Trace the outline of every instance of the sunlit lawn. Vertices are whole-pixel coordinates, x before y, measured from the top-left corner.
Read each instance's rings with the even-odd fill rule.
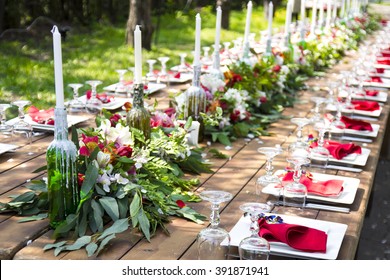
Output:
[[[133,66],[133,49],[125,44],[125,22],[115,26],[105,23],[96,24],[89,29],[73,26],[66,40],[62,42],[63,66],[63,76],[66,99],[70,99],[72,95],[71,89],[67,85],[71,83],[83,83],[91,79],[98,79],[102,81],[104,86],[117,82],[118,76],[115,69],[127,69]],[[47,108],[55,105],[53,58],[52,51],[52,40],[50,30],[48,30],[46,35],[38,44],[36,39],[28,43],[0,41],[0,103],[7,103],[19,99],[28,99],[36,106],[40,108]],[[194,45],[195,12],[193,11],[188,14],[163,15],[157,37],[152,40],[157,43],[152,50],[143,52],[144,66],[142,71],[147,72],[146,59],[155,59],[160,56],[169,56],[168,68],[179,63],[179,53],[188,52],[187,61],[192,62],[191,51]],[[232,12],[230,20],[231,30],[222,30],[221,37],[221,43],[243,37],[245,25],[246,10],[240,12],[236,11]],[[202,18],[202,46],[210,46],[214,43],[215,31],[215,16],[210,7],[202,9],[200,13]],[[254,7],[251,24],[251,32],[257,33],[255,38],[259,39],[259,31],[266,29],[267,24],[264,16],[262,7]],[[274,26],[280,26],[284,24],[285,10],[277,11]],[[89,88],[87,84],[81,89],[81,93]],[[126,78],[130,78],[131,72],[128,72]]]

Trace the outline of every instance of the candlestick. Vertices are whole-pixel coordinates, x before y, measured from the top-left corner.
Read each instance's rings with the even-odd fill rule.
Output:
[[[326,24],[326,28],[329,28],[331,19],[332,7],[331,0],[327,0],[327,11]]]
[[[288,1],[287,6],[286,12],[285,29],[285,34],[287,37],[290,32],[291,19],[292,9],[292,1]]]
[[[199,12],[196,16],[196,26],[195,43],[194,62],[194,66],[196,66],[200,65],[200,49],[201,47],[200,40],[201,22],[201,18]]]
[[[141,33],[139,25],[136,25],[136,27],[134,31],[134,58],[135,62],[134,79],[134,83],[137,84],[141,84],[142,82],[142,58]]]
[[[214,50],[219,52],[220,48],[220,38],[221,26],[221,22],[222,10],[220,6],[218,6],[216,10],[216,31],[215,42],[215,46]]]
[[[55,83],[56,103],[56,107],[59,108],[64,108],[64,98],[63,83],[62,62],[61,38],[61,36],[58,30],[57,26],[54,25],[52,30],[53,36],[53,43],[54,61]]]
[[[342,0],[341,4],[340,17],[344,17],[345,15],[345,0]]]
[[[337,16],[337,11],[338,7],[337,3],[334,3],[332,13],[332,22],[334,22],[336,20]]]
[[[268,8],[268,40],[271,40],[272,34],[272,29],[273,13],[273,4],[274,3],[270,2]]]
[[[320,26],[320,28],[321,28],[323,24],[324,14],[324,1],[322,0],[320,0],[319,13],[319,22],[318,22]]]
[[[301,37],[301,39],[303,42],[305,38],[306,28],[305,22],[306,14],[306,5],[305,0],[302,0],[301,5],[301,29],[300,33]]]
[[[317,0],[314,0],[313,6],[312,9],[312,15],[311,24],[310,35],[313,36],[314,36],[315,29],[316,25],[317,9]]]
[[[247,11],[246,22],[244,38],[244,45],[249,42],[249,41],[248,37],[249,39],[250,27],[251,16],[252,10],[252,1],[249,1],[247,5]]]

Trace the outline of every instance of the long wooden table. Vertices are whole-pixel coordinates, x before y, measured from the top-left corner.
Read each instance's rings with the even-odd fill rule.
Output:
[[[269,127],[270,136],[253,139],[240,139],[234,142],[231,150],[226,150],[223,145],[214,143],[211,145],[230,156],[230,159],[211,159],[214,173],[199,176],[201,184],[196,191],[211,189],[225,190],[233,194],[233,199],[221,206],[221,226],[230,231],[242,215],[238,205],[255,200],[263,202],[274,198],[264,194],[257,198],[255,192],[255,181],[264,171],[265,157],[256,151],[259,147],[280,144],[284,149],[295,140],[296,126],[290,122],[289,117],[310,117],[314,104],[309,100],[311,96],[326,96],[326,91],[320,89],[326,87],[330,79],[335,79],[334,73],[351,67],[350,62],[356,57],[356,53],[350,52],[340,63],[329,69],[324,77],[307,80],[308,88],[319,87],[318,91],[308,90],[299,92],[299,102],[292,108],[286,108],[283,113],[284,117]],[[327,170],[326,173],[359,178],[360,182],[356,196],[349,214],[316,210],[276,207],[272,211],[279,214],[297,215],[303,217],[346,224],[348,227],[337,258],[341,260],[354,259],[370,195],[388,120],[389,105],[384,104],[382,112],[377,122],[380,126],[379,134],[372,143],[360,144],[371,150],[368,160],[361,173],[332,170]],[[118,235],[100,255],[89,259],[129,260],[152,259],[164,260],[168,259],[184,260],[197,258],[195,242],[197,235],[201,229],[208,226],[207,221],[203,226],[178,218],[172,218],[172,222],[167,225],[170,236],[159,230],[149,243],[136,230],[129,230]],[[49,228],[47,219],[25,223],[18,223],[20,216],[8,214],[0,214],[0,259],[88,259],[86,252],[82,250],[62,253],[55,258],[52,251],[43,251],[43,246],[54,241],[50,238],[53,231]],[[44,166],[46,148],[53,138],[52,134],[48,133],[34,137],[33,143],[22,147],[13,152],[0,155],[0,202],[9,201],[9,197],[27,191],[23,186],[30,180],[44,177],[46,172],[32,173],[39,167]],[[156,97],[161,107],[166,107],[168,102],[167,93],[163,91],[151,95],[151,104]],[[210,214],[209,203],[205,201],[191,205],[195,209],[206,216]],[[279,156],[274,159],[274,169],[283,169],[286,165],[285,157]],[[93,119],[80,125],[85,127],[93,125]],[[321,170],[310,170],[314,172],[321,172]],[[271,259],[280,258],[272,255]]]

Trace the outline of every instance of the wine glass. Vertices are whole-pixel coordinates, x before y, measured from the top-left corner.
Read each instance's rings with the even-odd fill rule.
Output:
[[[346,126],[341,120],[342,116],[342,113],[343,105],[340,101],[336,101],[335,105],[336,107],[336,113],[335,117],[331,120],[329,128],[329,139],[337,140],[341,140],[343,137]]]
[[[288,183],[283,186],[283,206],[293,206],[301,208],[304,208],[305,204],[306,204],[307,190],[306,186],[304,184],[300,183],[300,179],[302,175],[302,166],[310,163],[310,159],[306,157],[294,156],[296,157],[287,157],[287,162],[293,165],[294,170],[293,177],[293,181]]]
[[[297,130],[296,141],[292,143],[288,146],[288,150],[289,154],[293,154],[299,151],[306,151],[310,148],[309,147],[308,143],[304,142],[303,139],[302,133],[303,127],[311,123],[310,119],[306,118],[293,118],[292,117],[291,122],[297,125]]]
[[[266,164],[265,168],[266,174],[259,177],[256,181],[255,187],[256,193],[256,195],[260,195],[263,188],[270,184],[281,184],[280,178],[272,173],[274,169],[272,165],[272,160],[273,162],[274,157],[282,153],[283,151],[281,147],[280,146],[277,146],[273,147],[260,147],[257,152],[264,154],[266,157]]]
[[[249,214],[251,222],[250,228],[251,234],[250,236],[243,239],[239,244],[238,248],[239,252],[240,260],[268,260],[270,253],[270,245],[268,241],[264,238],[259,236],[259,224],[258,220],[260,214],[269,212],[272,209],[269,205],[261,203],[256,203],[251,202],[240,205],[240,209],[246,214]]]
[[[210,259],[227,259],[228,255],[229,248],[230,242],[230,237],[228,232],[224,229],[219,226],[220,220],[219,209],[221,203],[228,201],[232,198],[232,194],[224,191],[212,190],[200,192],[200,197],[204,200],[211,202],[210,227],[201,230],[197,237],[198,259],[203,260]],[[221,244],[223,241],[227,241],[227,246],[224,246]]]
[[[225,42],[223,43],[224,49],[222,54],[227,58],[230,56],[230,52],[229,48],[231,44],[230,42]]]
[[[166,63],[169,61],[169,57],[159,57],[158,59],[161,64],[161,69],[158,75],[158,80],[160,81],[164,79],[168,82],[169,80],[169,76],[168,76]]]
[[[209,53],[211,48],[207,46],[203,47],[202,47],[204,54],[203,58],[202,59],[203,64],[208,65],[212,64],[212,61],[210,57],[209,58]]]
[[[68,104],[68,109],[69,113],[77,114],[85,111],[85,105],[79,98],[79,90],[83,85],[84,84],[74,83],[67,85],[72,88],[73,92],[73,98]]]
[[[323,122],[318,122],[314,124],[314,129],[318,131],[319,135],[318,137],[317,146],[310,149],[310,160],[311,158],[310,166],[313,167],[326,168],[330,155],[329,151],[328,149],[324,147],[324,143],[325,133],[329,130],[329,126]]]
[[[4,134],[5,135],[12,135],[13,126],[8,124],[6,124],[6,110],[12,106],[9,104],[0,104],[0,133]]]
[[[116,72],[118,73],[119,77],[119,81],[116,86],[115,88],[115,92],[116,94],[125,92],[126,90],[125,80],[124,78],[125,72],[126,74],[128,70],[126,69],[117,69]]]
[[[146,75],[147,80],[149,80],[150,81],[155,79],[156,77],[156,76],[154,72],[154,65],[157,61],[153,59],[148,59],[147,62],[149,67],[149,71]]]
[[[86,104],[86,109],[88,113],[94,114],[98,114],[101,112],[103,104],[103,102],[97,98],[97,86],[103,83],[99,80],[90,80],[85,82],[91,86],[91,98],[87,99]]]
[[[316,123],[322,121],[323,121],[323,117],[320,112],[320,106],[327,101],[327,99],[322,97],[314,96],[310,98],[312,102],[313,101],[315,103],[314,114],[310,119],[311,123],[315,124]]]
[[[187,72],[188,70],[188,68],[186,64],[185,59],[187,56],[187,54],[185,53],[181,53],[180,56],[180,64],[178,68],[178,71],[181,72]]]
[[[338,94],[338,90],[339,84],[338,82],[330,82],[329,85],[328,89],[328,93],[329,97],[328,98],[327,103],[333,105],[337,102],[336,99]]]
[[[25,121],[25,116],[24,109],[26,106],[31,104],[31,102],[27,100],[19,100],[11,103],[13,105],[17,106],[18,108],[18,120],[13,125],[13,133],[27,138],[29,144],[31,144],[32,140],[32,134],[33,130],[32,125]]]

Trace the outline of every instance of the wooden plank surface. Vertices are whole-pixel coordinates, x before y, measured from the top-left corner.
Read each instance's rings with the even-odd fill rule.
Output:
[[[338,65],[328,71],[324,77],[307,80],[308,89],[299,93],[299,102],[292,108],[285,108],[282,119],[270,125],[268,130],[271,135],[252,140],[240,139],[234,142],[231,150],[226,150],[222,144],[211,144],[229,156],[229,159],[210,159],[214,173],[199,176],[201,183],[197,191],[205,189],[217,189],[231,192],[235,198],[221,206],[221,226],[230,231],[242,214],[238,206],[245,201],[258,201],[265,202],[273,197],[266,195],[256,196],[255,191],[255,181],[264,171],[265,157],[256,151],[259,147],[280,144],[284,149],[295,140],[296,126],[290,122],[289,117],[310,117],[314,104],[310,100],[310,96],[326,96],[326,90],[312,90],[313,87],[326,88],[330,80],[337,78],[334,73],[351,67],[350,63],[357,54],[351,51]],[[313,210],[276,207],[271,211],[280,214],[287,214],[347,224],[348,228],[341,247],[338,259],[353,259],[355,255],[376,169],[388,122],[389,105],[385,104],[377,122],[381,127],[377,138],[371,143],[363,145],[371,150],[370,156],[362,173],[356,173],[326,169],[326,173],[360,178],[360,184],[349,214]],[[173,218],[171,223],[167,225],[170,236],[159,230],[149,243],[137,232],[129,230],[118,235],[97,259],[121,259],[125,260],[138,259],[196,259],[196,237],[200,230],[208,225],[207,221],[203,226],[178,218]],[[42,249],[45,244],[53,242],[51,238],[52,230],[49,230],[47,220],[27,223],[18,223],[19,217],[13,215],[1,214],[0,219],[0,259],[87,259],[86,251],[66,252],[55,257],[52,251],[44,252]],[[26,191],[23,185],[29,180],[44,176],[46,172],[32,173],[35,169],[45,164],[45,151],[52,138],[52,134],[45,134],[34,138],[34,143],[0,157],[0,201],[8,201],[10,196]],[[151,95],[148,102],[153,103],[155,98],[159,101],[159,108],[166,108],[168,104],[167,91]],[[207,216],[210,212],[210,207],[207,201],[192,204],[194,209]],[[275,157],[274,164],[275,169],[283,169],[286,165],[285,155]],[[189,85],[171,87],[171,90],[181,90]],[[312,128],[308,127],[304,132],[312,132]],[[91,125],[91,121],[81,125],[86,126]],[[325,172],[313,168],[313,172]],[[32,151],[32,155],[27,154]]]

